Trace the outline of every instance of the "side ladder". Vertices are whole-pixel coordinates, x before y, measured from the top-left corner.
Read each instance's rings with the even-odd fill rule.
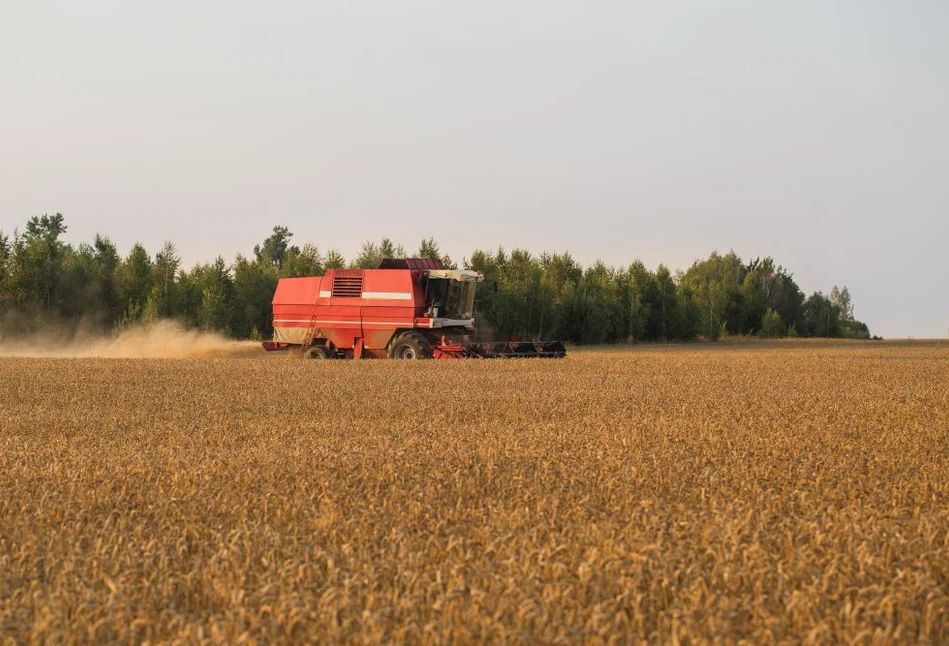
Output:
[[[301,346],[300,352],[301,356],[305,354],[308,349],[312,346],[313,340],[321,331],[317,326],[315,321],[315,317],[318,306],[317,302],[314,302],[310,314],[308,327]]]

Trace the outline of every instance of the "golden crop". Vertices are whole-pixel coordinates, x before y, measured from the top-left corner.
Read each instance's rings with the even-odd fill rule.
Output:
[[[720,641],[840,643],[949,642],[949,345],[794,342],[575,352],[563,361],[313,362],[267,359],[0,359],[0,642],[435,642],[615,643]]]

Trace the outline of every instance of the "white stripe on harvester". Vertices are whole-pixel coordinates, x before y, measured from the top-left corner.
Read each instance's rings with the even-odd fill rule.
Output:
[[[408,292],[370,292],[366,291],[362,293],[362,299],[374,299],[397,300],[412,300],[412,294]]]
[[[315,324],[328,324],[361,326],[380,326],[384,327],[401,326],[411,326],[412,322],[407,320],[397,321],[372,321],[346,320],[322,320],[316,319],[312,321]],[[311,323],[310,319],[275,319],[273,323]]]
[[[366,299],[397,300],[412,300],[412,293],[408,292],[367,292],[361,292],[361,298]],[[329,298],[333,296],[332,291],[320,290],[318,297],[321,298]]]

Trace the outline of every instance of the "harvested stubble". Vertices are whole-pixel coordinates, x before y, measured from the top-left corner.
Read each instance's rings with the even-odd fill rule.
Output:
[[[674,641],[866,643],[949,639],[949,345],[795,344],[573,354],[564,361],[342,362],[191,360],[0,359],[0,641],[423,642],[597,642]]]

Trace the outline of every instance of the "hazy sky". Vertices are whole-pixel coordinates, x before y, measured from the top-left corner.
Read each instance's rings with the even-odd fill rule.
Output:
[[[33,214],[63,211],[73,243],[107,233],[124,253],[137,240],[154,252],[165,239],[175,240],[187,265],[250,250],[277,224],[288,225],[299,244],[309,241],[354,256],[363,240],[387,236],[414,249],[423,236],[435,236],[444,251],[459,259],[475,248],[524,247],[535,252],[569,250],[581,262],[665,264],[682,269],[713,250],[734,250],[745,259],[767,254],[790,269],[806,292],[848,285],[859,317],[884,336],[946,337],[949,329],[949,6],[944,0],[749,2],[315,2],[109,1],[57,2],[0,0],[0,229],[10,232]]]

